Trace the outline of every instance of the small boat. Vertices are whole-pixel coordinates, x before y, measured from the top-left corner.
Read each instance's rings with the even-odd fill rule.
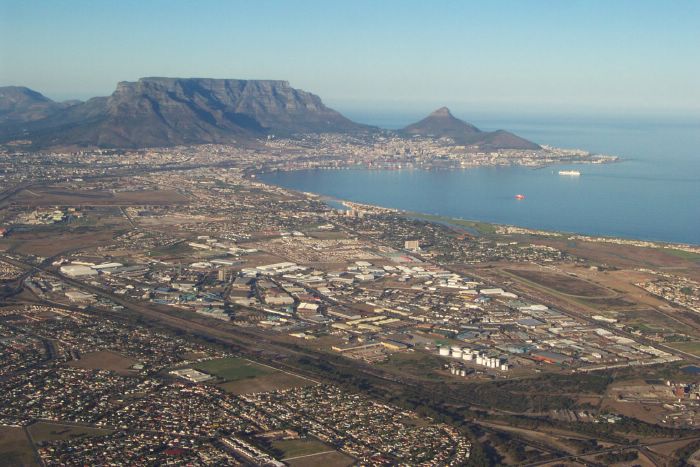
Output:
[[[516,194],[514,199],[521,200],[525,199],[525,196],[522,194]]]

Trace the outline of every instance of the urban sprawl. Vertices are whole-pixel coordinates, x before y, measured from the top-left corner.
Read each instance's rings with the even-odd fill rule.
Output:
[[[700,439],[700,366],[700,273],[691,265],[700,255],[698,247],[589,237],[445,219],[348,202],[330,204],[317,195],[295,192],[260,182],[256,175],[269,171],[358,167],[446,169],[490,165],[614,162],[614,157],[560,149],[482,153],[425,138],[404,139],[374,136],[370,142],[346,136],[317,135],[294,139],[275,139],[247,147],[213,145],[132,151],[101,150],[54,153],[0,153],[0,384],[0,429],[28,436],[34,458],[44,465],[466,465],[487,459],[529,464],[579,459],[593,465],[612,465],[621,457],[645,465],[669,465],[679,454],[654,448],[666,438],[690,447]],[[558,442],[550,445],[520,431],[542,431]]]

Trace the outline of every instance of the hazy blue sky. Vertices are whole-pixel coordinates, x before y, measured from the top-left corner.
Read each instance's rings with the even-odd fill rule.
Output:
[[[334,107],[351,112],[393,112],[427,110],[444,104],[457,109],[515,113],[634,113],[700,114],[700,1],[580,0],[387,1],[383,0],[321,1],[232,1],[176,0],[62,1],[0,0],[0,85],[25,85],[57,99],[111,94],[117,81],[153,76],[287,79],[292,85],[318,94]]]

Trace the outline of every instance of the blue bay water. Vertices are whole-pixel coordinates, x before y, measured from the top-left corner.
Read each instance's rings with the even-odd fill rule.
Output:
[[[484,129],[505,128],[539,143],[622,156],[624,161],[616,164],[551,166],[539,169],[520,167],[487,167],[453,170],[316,170],[262,174],[261,180],[292,189],[317,193],[342,199],[432,214],[541,229],[639,239],[700,244],[700,125],[667,121],[545,121],[524,122],[492,121],[479,122]],[[579,177],[559,176],[557,172],[563,169],[577,169],[583,174]],[[520,202],[513,197],[520,193],[527,197]]]

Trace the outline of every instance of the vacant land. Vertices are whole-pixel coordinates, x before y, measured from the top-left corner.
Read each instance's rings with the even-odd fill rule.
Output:
[[[107,435],[113,431],[94,428],[43,422],[39,422],[27,427],[30,433],[34,442],[38,444],[46,441],[67,440],[71,440],[91,436],[96,436]]]
[[[258,364],[249,360],[242,358],[233,357],[221,359],[210,360],[193,365],[196,369],[226,381],[235,381],[243,379],[252,378],[272,373],[276,370]]]
[[[32,466],[39,465],[36,458],[33,448],[23,428],[0,426],[0,464],[7,467]]]
[[[36,255],[46,257],[52,256],[67,251],[78,249],[85,249],[93,246],[104,245],[112,243],[117,231],[107,230],[92,231],[83,233],[74,231],[69,231],[62,227],[50,230],[39,231],[39,229],[29,232],[17,232],[5,239],[0,240],[0,243],[9,245],[9,249],[15,249],[18,253]]]
[[[553,290],[565,294],[575,296],[591,298],[611,297],[614,293],[610,290],[597,285],[591,282],[567,275],[560,274],[536,270],[522,269],[506,269],[505,272],[522,278],[526,280]]]
[[[424,352],[397,352],[390,355],[387,361],[381,364],[382,367],[397,373],[407,373],[417,378],[433,381],[446,379],[439,370],[445,362],[444,358]],[[455,378],[448,378],[452,380]]]
[[[693,331],[685,323],[670,317],[654,309],[637,309],[639,310],[625,311],[616,314],[618,318],[627,325],[631,326],[645,333],[668,332],[676,332],[684,334]]]
[[[270,367],[253,362],[244,358],[231,357],[227,358],[207,361],[196,364],[194,368],[216,377],[221,381],[220,387],[228,392],[236,394],[242,394],[286,389],[306,386],[314,383],[310,380]]]
[[[187,201],[185,197],[173,190],[147,191],[127,191],[123,192],[75,190],[48,187],[22,191],[12,199],[12,204],[32,207],[41,206],[75,206],[80,205],[84,206],[113,205],[125,206],[130,205],[154,205],[180,204]]]
[[[676,349],[693,354],[694,355],[700,356],[700,341],[690,341],[688,342],[681,342],[667,343],[667,345]]]
[[[349,237],[347,233],[340,231],[306,231],[307,235],[313,238],[324,240],[329,240],[348,239]]]
[[[619,309],[624,308],[630,308],[638,305],[630,301],[623,298],[603,298],[601,299],[587,299],[581,301],[584,303],[600,310],[606,311]]]
[[[122,375],[132,375],[136,372],[130,368],[137,362],[112,351],[98,351],[87,353],[81,356],[80,360],[71,361],[69,364],[74,367],[89,369],[93,369],[110,370]]]
[[[228,392],[235,394],[246,394],[279,390],[308,386],[314,383],[309,380],[279,371],[267,375],[223,383],[219,386]]]
[[[271,442],[274,448],[283,452],[283,458],[291,458],[324,452],[333,451],[333,449],[319,440],[309,438],[309,439],[279,440]]]
[[[337,451],[330,452],[313,454],[301,457],[285,459],[285,463],[292,467],[347,467],[352,465],[355,463],[354,459]]]

